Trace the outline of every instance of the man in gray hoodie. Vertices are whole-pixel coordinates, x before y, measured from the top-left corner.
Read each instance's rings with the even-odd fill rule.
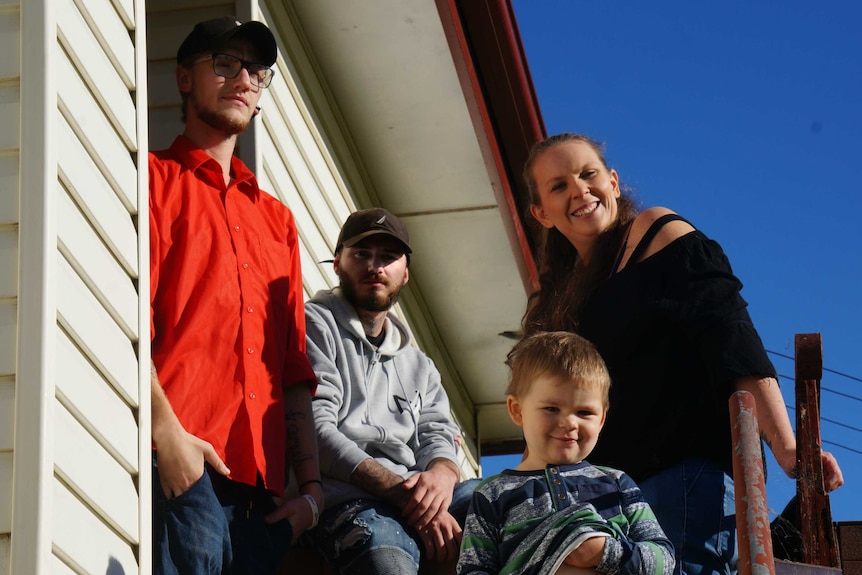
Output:
[[[318,528],[309,534],[312,543],[339,573],[411,575],[418,572],[420,558],[452,564],[457,560],[463,523],[476,480],[460,482],[455,443],[460,431],[451,418],[449,402],[432,359],[411,345],[408,330],[390,311],[409,278],[410,249],[408,231],[399,219],[382,208],[354,212],[343,225],[335,250],[334,269],[340,280],[338,288],[319,292],[306,304],[307,353],[319,382],[313,405],[323,479],[325,506]]]

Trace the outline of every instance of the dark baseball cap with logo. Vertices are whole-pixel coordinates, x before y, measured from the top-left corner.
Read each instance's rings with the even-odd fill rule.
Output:
[[[255,47],[261,61],[257,63],[272,67],[277,58],[277,48],[275,39],[272,33],[266,25],[258,21],[240,22],[233,17],[225,16],[198,23],[180,46],[177,53],[177,64],[186,64],[194,55],[223,49],[232,39],[244,39],[248,41]]]
[[[412,252],[409,243],[408,231],[399,218],[382,208],[372,208],[352,213],[347,219],[341,229],[336,243],[335,254],[339,253],[343,247],[351,247],[363,239],[376,234],[385,234],[397,239],[403,246],[405,254],[409,256]]]

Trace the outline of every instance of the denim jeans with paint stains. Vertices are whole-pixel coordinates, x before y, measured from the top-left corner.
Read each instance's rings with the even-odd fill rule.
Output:
[[[401,512],[393,506],[372,499],[359,499],[337,505],[323,512],[318,527],[307,535],[306,540],[321,553],[340,575],[416,575],[424,551],[421,541],[415,531],[405,525]],[[463,527],[473,490],[480,483],[477,478],[456,484],[449,511]]]
[[[674,545],[676,560],[674,575],[736,575],[738,554],[736,542],[735,503],[733,480],[718,465],[702,459],[690,459],[667,469],[652,477],[639,483],[642,494],[651,507],[667,536]]]

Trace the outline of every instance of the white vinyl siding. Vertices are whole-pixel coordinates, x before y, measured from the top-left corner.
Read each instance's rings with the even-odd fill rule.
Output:
[[[136,103],[134,97],[134,49],[121,15],[106,0],[59,0],[57,69],[58,81],[56,140],[64,152],[58,155],[56,198],[57,224],[57,254],[54,267],[59,288],[56,295],[57,332],[56,363],[68,369],[70,377],[56,378],[54,414],[54,487],[52,550],[61,562],[89,572],[106,571],[115,561],[127,574],[139,571],[134,552],[140,540],[141,504],[136,485],[141,459],[135,421],[142,385],[136,348],[142,327],[139,323],[141,301],[137,290],[139,241],[135,227],[139,198],[136,158],[138,147]],[[69,529],[69,516],[81,527]]]
[[[18,234],[19,182],[20,67],[20,6],[18,0],[0,0],[0,74],[0,125],[4,126],[0,133],[0,575],[9,575],[11,567],[10,559],[13,501],[13,459],[15,410],[15,380],[17,344]]]
[[[134,14],[143,12],[143,0],[27,0],[19,19],[28,45],[15,44],[29,76],[21,77],[21,99],[13,110],[21,117],[22,134],[5,129],[0,136],[0,573],[149,573],[150,491],[148,300],[138,290],[148,282],[146,225],[140,230],[139,214],[146,215],[140,152],[146,149],[146,130],[139,130],[146,94],[137,90],[145,75]],[[6,95],[19,88],[3,74],[9,58],[0,63],[0,120],[12,125]],[[4,8],[0,0],[0,49],[6,48]],[[14,198],[6,193],[14,185]]]
[[[114,572],[128,574],[140,572],[131,547],[113,531],[60,480],[54,481],[52,535],[55,556],[63,563],[75,566],[84,572],[93,574]],[[63,513],[57,513],[61,508]]]
[[[338,283],[330,263],[320,263],[332,259],[335,241],[342,223],[356,207],[357,190],[355,183],[346,181],[344,174],[354,166],[342,166],[333,155],[318,113],[331,114],[319,78],[313,75],[300,75],[299,70],[313,70],[313,65],[301,42],[302,33],[289,6],[277,1],[255,2],[252,8],[254,17],[264,22],[276,32],[280,58],[276,65],[276,75],[261,104],[263,112],[257,119],[256,152],[257,173],[261,186],[290,207],[296,219],[302,248],[303,284],[308,297],[322,289],[327,289]]]

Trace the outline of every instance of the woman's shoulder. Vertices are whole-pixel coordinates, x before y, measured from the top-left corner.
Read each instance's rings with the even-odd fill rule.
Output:
[[[674,240],[695,230],[695,228],[687,221],[670,209],[665,207],[651,207],[638,214],[632,225],[630,239],[635,246],[640,241],[656,221],[666,216],[678,216],[680,219],[670,219],[661,226],[653,240],[653,244],[661,243],[662,238],[668,240],[664,245],[666,245]]]
[[[675,212],[665,207],[651,207],[639,213],[632,223],[625,247],[626,253],[619,269],[625,268],[633,254],[636,254],[636,261],[642,261],[660,251],[679,238],[695,231],[694,227],[684,219],[667,218],[659,228],[651,231],[656,223],[666,216],[678,216]],[[642,241],[646,244],[641,246]]]

